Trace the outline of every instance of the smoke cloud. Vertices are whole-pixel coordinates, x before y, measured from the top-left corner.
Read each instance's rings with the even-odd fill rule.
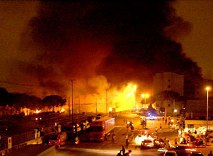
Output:
[[[22,35],[21,48],[27,56],[28,52],[32,54],[29,61],[18,62],[21,71],[27,74],[38,82],[38,85],[42,87],[43,93],[53,92],[65,95],[70,88],[70,80],[74,80],[76,89],[76,94],[80,95],[90,93],[100,93],[110,87],[123,85],[130,81],[138,83],[140,88],[145,88],[151,85],[153,76],[156,72],[161,72],[170,71],[186,75],[186,77],[201,77],[201,70],[196,63],[186,56],[182,49],[181,44],[174,40],[190,31],[191,25],[176,15],[172,6],[173,0],[159,0],[154,2],[147,0],[139,2],[122,2],[122,4],[117,2],[101,2],[97,3],[93,2],[59,2],[41,1],[38,8],[37,15],[32,18]]]

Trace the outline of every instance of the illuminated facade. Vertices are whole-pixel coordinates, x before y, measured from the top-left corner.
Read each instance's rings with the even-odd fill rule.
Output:
[[[154,88],[154,95],[157,95],[163,92],[165,92],[166,95],[167,93],[167,99],[158,99],[156,102],[156,108],[158,108],[159,112],[163,112],[165,116],[175,116],[179,114],[180,114],[180,110],[182,109],[182,105],[183,107],[182,101],[178,101],[174,99],[176,98],[170,98],[171,94],[171,93],[168,92],[177,93],[179,97],[184,95],[184,77],[185,76],[174,73],[169,72],[166,72],[162,73],[157,73],[154,77],[154,82],[153,80]]]
[[[174,73],[169,72],[165,72],[163,73],[159,73],[155,74],[153,84],[154,82],[154,93],[155,95],[163,91],[172,91],[176,92],[181,96],[183,96],[184,92],[184,77],[185,76]]]

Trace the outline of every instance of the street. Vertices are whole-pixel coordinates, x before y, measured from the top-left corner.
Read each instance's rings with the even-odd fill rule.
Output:
[[[134,135],[143,131],[144,131],[141,125],[140,124],[141,119],[138,115],[134,114],[123,114],[117,117],[116,118],[116,126],[115,131],[116,137],[114,142],[111,141],[113,140],[109,137],[108,141],[100,142],[92,142],[80,141],[80,143],[76,145],[77,144],[72,143],[65,146],[61,147],[57,150],[53,148],[55,156],[64,156],[68,155],[79,156],[86,156],[84,155],[91,156],[104,156],[102,155],[109,156],[115,156],[121,149],[122,145],[125,145],[125,137],[129,132],[129,131],[126,127],[126,121],[132,121],[134,125],[135,128],[133,134]],[[132,155],[137,156],[143,155],[144,156],[158,155],[160,153],[155,149],[145,149],[135,148],[134,141],[129,140],[131,141],[128,147],[126,147],[126,153],[129,149],[130,150],[132,151]],[[165,128],[166,124],[165,126],[163,125],[162,131],[159,131],[159,136],[166,136],[170,138],[174,138],[177,134],[171,129]],[[150,120],[148,121],[147,122],[147,128],[148,128],[150,132],[155,132],[155,128],[160,126],[160,125],[162,121],[154,120]]]
[[[133,136],[144,131],[144,130],[140,124],[141,119],[139,115],[128,113],[124,113],[126,114],[120,114],[120,115],[116,117],[115,138],[115,140],[113,144],[112,139],[110,136],[107,141],[101,142],[90,142],[86,140],[87,139],[81,137],[80,139],[80,143],[79,144],[75,144],[72,142],[68,143],[68,144],[57,149],[53,146],[46,150],[41,151],[41,153],[37,156],[46,156],[50,155],[59,156],[86,156],[115,156],[121,149],[122,145],[125,145],[125,139],[126,135],[130,132],[127,128],[126,126],[126,122],[131,121],[132,121],[135,128],[134,129]],[[177,131],[172,128],[170,128],[167,124],[160,120],[147,120],[147,127],[151,134],[156,132],[156,128],[160,128],[161,125],[162,129],[158,129],[157,136],[160,138],[165,138],[169,139],[171,144],[174,145],[174,141],[177,136]],[[135,148],[135,146],[134,141],[130,141],[129,147],[125,147],[126,153],[128,150],[132,150],[132,155],[135,156],[150,156],[157,155],[160,153],[155,149],[145,149]],[[13,151],[8,155],[16,155],[16,156],[20,155],[24,156],[25,155],[29,155],[33,156],[38,154],[32,152],[32,151],[36,151],[36,149],[32,150],[27,150],[28,146],[21,149],[20,148],[17,152]],[[196,149],[200,151],[205,155],[203,156],[207,156],[210,150],[213,150],[213,146],[208,146],[204,148],[198,148]],[[39,148],[43,148],[44,145],[40,144],[39,146],[37,145]]]

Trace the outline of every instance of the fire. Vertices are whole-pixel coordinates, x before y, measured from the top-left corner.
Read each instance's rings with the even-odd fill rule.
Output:
[[[121,90],[114,90],[112,91],[114,96],[112,100],[112,103],[118,112],[119,111],[131,109],[135,107],[136,97],[135,92],[136,94],[137,85],[130,83],[128,83],[126,87],[125,85]]]
[[[96,93],[87,94],[75,96],[74,99],[73,109],[74,113],[91,112],[103,113],[107,113],[113,110],[119,111],[128,110],[135,108],[136,100],[136,95],[137,85],[132,83],[129,83],[118,89],[117,87],[108,87],[111,85],[108,85],[106,80],[101,77],[102,78],[98,77],[100,78],[92,79],[96,81],[94,83],[92,80],[92,85],[95,89],[96,87],[99,89],[96,89]],[[68,101],[67,99],[67,104],[64,108],[66,113],[69,112],[69,109],[72,109],[72,101],[71,96]],[[97,83],[102,87],[95,86]],[[96,80],[98,79],[99,81]]]
[[[35,112],[37,114],[41,112],[41,110],[36,109]]]
[[[61,113],[65,112],[65,109],[62,107],[60,111]]]
[[[148,135],[139,135],[135,137],[135,141],[134,139],[136,145],[141,145],[141,142],[147,139],[150,140],[152,140],[153,142],[154,138],[152,136]]]

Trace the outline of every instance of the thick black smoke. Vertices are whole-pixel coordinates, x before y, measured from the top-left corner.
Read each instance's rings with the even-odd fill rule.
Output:
[[[31,19],[28,29],[30,39],[34,44],[32,51],[36,52],[34,61],[27,65],[35,69],[39,66],[39,70],[32,70],[31,75],[39,77],[41,84],[47,85],[52,83],[44,83],[47,82],[53,82],[55,88],[57,86],[63,88],[63,80],[76,79],[83,79],[88,78],[94,75],[104,75],[110,83],[116,85],[131,81],[136,81],[143,84],[151,84],[153,76],[156,72],[162,72],[169,71],[183,74],[188,78],[194,78],[201,77],[201,69],[189,58],[187,58],[183,52],[181,45],[171,38],[178,35],[190,29],[190,24],[175,15],[175,11],[172,7],[173,0],[159,0],[155,1],[143,0],[140,2],[90,2],[55,2],[57,1],[40,2],[40,5],[37,16]],[[41,70],[44,74],[43,78],[39,73]],[[26,71],[30,67],[25,67]]]

